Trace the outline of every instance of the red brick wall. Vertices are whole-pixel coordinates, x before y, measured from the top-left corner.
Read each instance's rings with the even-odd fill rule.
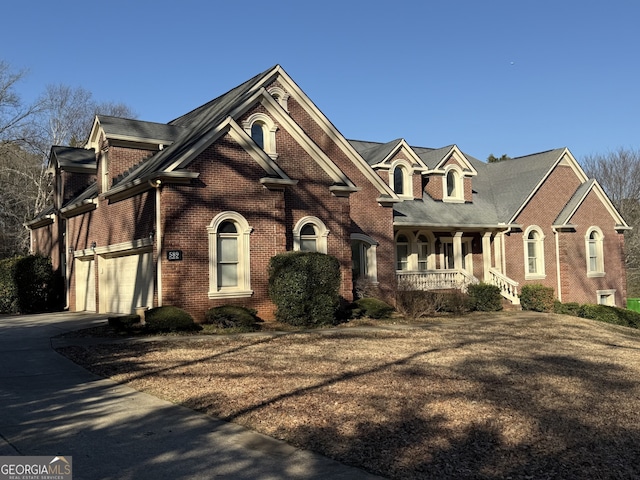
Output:
[[[306,112],[293,98],[289,98],[288,104],[290,115],[304,130],[310,137],[324,152],[348,177],[361,190],[349,196],[351,222],[351,233],[361,233],[369,236],[378,242],[377,251],[377,268],[380,296],[389,303],[395,303],[395,289],[396,283],[394,259],[395,255],[393,233],[393,211],[391,207],[383,207],[375,200],[381,194],[378,190],[343,151]],[[387,185],[389,180],[388,172],[384,171],[381,178]],[[350,247],[345,246],[345,250],[349,253],[348,263],[350,264]]]
[[[592,192],[569,222],[577,226],[575,232],[559,232],[558,243],[559,247],[562,297],[563,302],[595,303],[597,290],[617,289],[616,301],[619,306],[624,305],[623,300],[626,295],[626,285],[621,244],[624,236],[615,232],[613,219],[597,196]],[[516,223],[522,224],[522,231],[513,233],[506,237],[505,247],[506,275],[523,285],[537,283],[552,287],[558,295],[558,286],[556,248],[556,239],[552,229],[552,224],[580,184],[579,180],[571,168],[564,166],[557,166],[541,187],[535,196],[518,216]],[[523,234],[530,225],[537,225],[542,229],[544,236],[545,279],[525,280],[524,251]],[[585,235],[590,226],[599,226],[604,234],[605,267],[606,275],[601,278],[587,278],[586,266]]]
[[[521,286],[528,283],[539,283],[557,290],[555,239],[551,226],[559,214],[580,184],[579,179],[570,167],[562,166],[557,166],[516,219],[515,223],[522,225],[522,231],[512,233],[505,237],[505,249],[506,275],[519,282]],[[525,229],[535,224],[540,227],[544,236],[545,279],[525,280],[524,247],[523,239]]]
[[[110,146],[108,151],[109,167],[109,178],[113,180],[155,153],[157,152],[144,149],[129,148]]]

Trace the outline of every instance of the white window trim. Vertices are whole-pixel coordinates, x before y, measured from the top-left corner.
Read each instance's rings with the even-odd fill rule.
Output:
[[[290,96],[286,91],[281,88],[277,86],[275,86],[268,88],[268,92],[272,97],[277,96],[276,100],[283,109],[288,112],[288,100]]]
[[[400,168],[403,172],[404,175],[403,180],[403,193],[397,195],[402,199],[413,199],[413,170],[409,162],[403,159],[400,159],[393,162],[390,167],[389,174],[389,180],[391,189],[395,191],[395,172],[396,168]]]
[[[227,211],[219,214],[213,219],[207,228],[209,244],[209,289],[208,296],[210,299],[223,298],[237,298],[250,297],[253,293],[250,283],[250,235],[253,229],[247,222],[245,218],[236,212]],[[218,233],[218,229],[224,221],[231,221],[238,227],[238,285],[234,287],[220,287],[218,280],[218,264],[217,259]]]
[[[418,247],[419,243],[418,238],[422,235],[426,236],[428,240],[427,259],[427,271],[436,269],[435,237],[431,231],[418,231],[415,236],[416,254],[416,270],[420,269],[419,268],[419,249]]]
[[[317,252],[327,254],[327,238],[330,232],[322,221],[318,218],[314,216],[305,216],[299,220],[293,230],[294,251],[300,251],[301,239],[301,231],[305,225],[310,223],[316,227],[317,237],[316,236],[317,244]]]
[[[263,124],[263,132],[264,150],[273,160],[277,159],[278,155],[276,149],[276,132],[278,127],[270,117],[263,113],[254,113],[243,122],[243,128],[249,137],[252,137],[251,132],[253,124],[258,123]]]
[[[364,243],[368,245],[366,258],[367,268],[367,273],[366,280],[375,285],[379,284],[377,277],[377,251],[376,251],[378,243],[372,238],[363,234],[353,233],[355,234],[351,234],[351,242],[356,241]]]
[[[400,230],[395,233],[394,238],[394,267],[397,272],[408,272],[417,270],[417,255],[414,254],[413,249],[413,245],[415,244],[413,232],[406,230]],[[403,235],[407,238],[407,266],[406,270],[402,270],[398,269],[398,237]]]
[[[442,182],[443,194],[443,201],[450,203],[464,203],[464,177],[461,168],[457,165],[447,165],[445,170]],[[455,182],[454,195],[449,196],[447,186],[447,181],[449,173],[453,171],[454,173]]]
[[[542,229],[538,225],[533,225],[524,230],[523,241],[524,263],[525,279],[527,280],[546,279],[544,243],[545,237]],[[529,273],[529,264],[528,247],[529,241],[528,237],[531,231],[536,231],[539,235],[536,245],[536,259],[538,271],[534,273]]]
[[[111,187],[110,183],[111,183],[109,176],[109,154],[107,150],[101,152],[100,158],[101,174],[101,185],[102,193],[107,192]]]
[[[596,304],[599,304],[612,306],[616,306],[616,298],[615,300],[616,289],[611,289],[607,290],[597,290],[596,293]],[[602,296],[606,296],[612,300],[612,302],[608,303],[601,303],[601,298]]]
[[[600,228],[596,226],[592,226],[587,231],[585,235],[585,251],[586,261],[587,277],[592,278],[603,277],[605,276],[604,263],[604,236]],[[596,250],[597,266],[596,270],[591,270],[590,259],[590,242],[591,244],[590,236],[594,231],[598,233],[598,238],[596,241]]]

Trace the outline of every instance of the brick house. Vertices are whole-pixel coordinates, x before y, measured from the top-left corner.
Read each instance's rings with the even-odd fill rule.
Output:
[[[622,234],[628,227],[595,180],[589,180],[569,151],[563,148],[488,165],[462,152],[455,145],[437,149],[412,147],[402,139],[384,143],[346,140],[279,65],[275,66],[206,104],[166,124],[102,116],[96,117],[85,148],[52,146],[49,166],[55,177],[53,205],[26,225],[31,231],[32,251],[51,256],[55,267],[66,280],[68,309],[128,313],[141,306],[176,305],[201,319],[207,308],[228,303],[255,307],[264,318],[272,318],[274,308],[267,296],[267,266],[272,255],[289,250],[313,250],[337,256],[342,268],[341,294],[347,301],[353,299],[354,279],[364,280],[391,304],[397,288],[464,288],[470,283],[483,281],[499,285],[506,300],[518,305],[518,289],[527,282],[552,286],[560,300],[624,305],[626,292]]]

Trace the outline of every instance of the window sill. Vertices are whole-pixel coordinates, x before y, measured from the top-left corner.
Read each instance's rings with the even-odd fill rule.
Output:
[[[229,290],[209,292],[208,297],[209,299],[226,298],[245,298],[253,296],[253,290],[237,290]]]
[[[546,279],[546,274],[525,274],[525,280],[539,280]]]
[[[587,277],[590,278],[598,278],[605,277],[605,272],[587,272]]]

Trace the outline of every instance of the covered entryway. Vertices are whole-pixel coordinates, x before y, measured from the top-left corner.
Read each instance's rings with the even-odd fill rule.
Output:
[[[75,275],[76,311],[87,311],[96,312],[96,291],[95,268],[94,256],[77,257],[74,263]]]
[[[111,253],[99,258],[99,281],[100,311],[104,313],[133,313],[137,307],[151,307],[153,303],[154,281],[153,257],[150,249]]]

